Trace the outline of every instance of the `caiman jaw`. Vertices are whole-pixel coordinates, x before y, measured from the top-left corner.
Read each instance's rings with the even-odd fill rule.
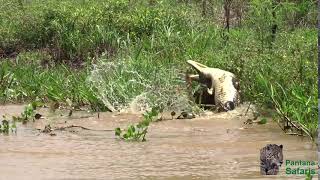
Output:
[[[212,95],[214,90],[213,90],[211,86],[212,86],[212,80],[210,76],[206,72],[207,66],[197,62],[190,60],[188,60],[187,63],[195,69],[199,75],[191,75],[189,76],[191,80],[195,80],[203,84],[205,84],[208,88],[208,92],[211,96]]]
[[[207,66],[197,62],[190,60],[186,61],[192,68],[196,70],[199,75],[192,75],[190,79],[191,80],[195,80],[202,84],[205,84],[207,87],[207,93],[210,95],[214,95],[214,97],[216,105],[220,106],[222,111],[227,111],[235,109],[235,106],[238,104],[237,99],[238,95],[237,94],[240,90],[240,88],[239,81],[236,79],[234,74],[220,69],[207,67]]]
[[[204,72],[202,71],[206,68],[208,68],[208,67],[200,63],[190,60],[188,60],[187,63],[195,69],[199,74]]]
[[[191,80],[199,82],[199,75],[188,75],[188,78]]]

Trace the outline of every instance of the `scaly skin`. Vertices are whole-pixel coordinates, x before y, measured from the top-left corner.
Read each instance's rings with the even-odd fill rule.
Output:
[[[198,73],[198,75],[190,75],[190,80],[194,80],[207,85],[208,89],[208,93],[212,95],[214,92],[214,96],[216,104],[217,106],[221,108],[219,109],[224,111],[233,110],[238,103],[239,103],[239,99],[238,84],[236,80],[235,76],[233,73],[216,68],[211,68],[197,62],[188,59],[187,63],[191,65]]]

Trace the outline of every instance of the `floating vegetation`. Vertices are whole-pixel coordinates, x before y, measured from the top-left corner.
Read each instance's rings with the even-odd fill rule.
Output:
[[[129,125],[127,129],[125,130],[121,130],[119,127],[115,129],[115,135],[121,139],[123,140],[130,141],[142,141],[142,142],[146,141],[146,137],[145,137],[148,131],[149,124],[155,120],[155,119],[161,111],[161,109],[157,107],[155,107],[150,110],[152,111],[146,111],[143,115],[143,120],[136,125]]]
[[[36,102],[36,101],[31,103],[26,106],[25,105],[24,111],[20,114],[22,115],[15,117],[17,116],[12,116],[12,119],[15,121],[23,122],[24,124],[31,120],[40,119],[42,115],[38,113],[35,112],[36,108],[43,105],[44,104],[40,102]]]

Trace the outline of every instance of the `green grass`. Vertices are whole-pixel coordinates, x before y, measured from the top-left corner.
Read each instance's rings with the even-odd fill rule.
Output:
[[[310,2],[298,3],[283,3],[273,10],[271,1],[256,0],[244,5],[247,9],[244,13],[241,25],[233,24],[229,31],[225,30],[222,24],[222,4],[214,1],[219,8],[212,8],[205,17],[201,17],[201,6],[195,2],[187,4],[174,1],[163,1],[156,3],[149,1],[87,1],[81,0],[45,1],[14,1],[2,0],[0,7],[0,62],[0,101],[13,103],[38,101],[47,102],[59,102],[66,105],[77,106],[89,105],[95,110],[119,109],[132,105],[133,100],[140,108],[160,106],[168,110],[195,109],[195,105],[188,100],[188,94],[183,80],[185,71],[189,68],[186,63],[189,58],[212,67],[221,68],[235,73],[240,79],[243,101],[251,101],[263,107],[276,109],[280,119],[298,122],[309,136],[315,136],[317,127],[317,49],[316,6]],[[278,26],[276,37],[272,40],[271,27],[276,22]],[[272,17],[272,11],[276,12],[276,17]]]
[[[91,105],[93,109],[100,110],[105,109],[101,100],[100,100],[95,96],[93,87],[88,86],[86,80],[89,69],[74,70],[65,65],[58,65],[53,68],[47,68],[43,67],[39,64],[29,62],[25,64],[25,60],[29,60],[25,54],[21,54],[17,57],[20,61],[13,62],[9,60],[0,62],[2,71],[0,75],[2,80],[0,91],[1,93],[0,100],[3,102],[30,102],[36,100],[47,102],[58,101],[67,104],[68,100],[72,101],[73,106]]]

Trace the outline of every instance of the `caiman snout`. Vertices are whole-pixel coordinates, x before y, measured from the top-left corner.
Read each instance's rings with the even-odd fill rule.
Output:
[[[233,109],[235,109],[235,103],[231,101],[227,101],[224,105],[224,107],[223,107],[225,111],[235,110]]]

